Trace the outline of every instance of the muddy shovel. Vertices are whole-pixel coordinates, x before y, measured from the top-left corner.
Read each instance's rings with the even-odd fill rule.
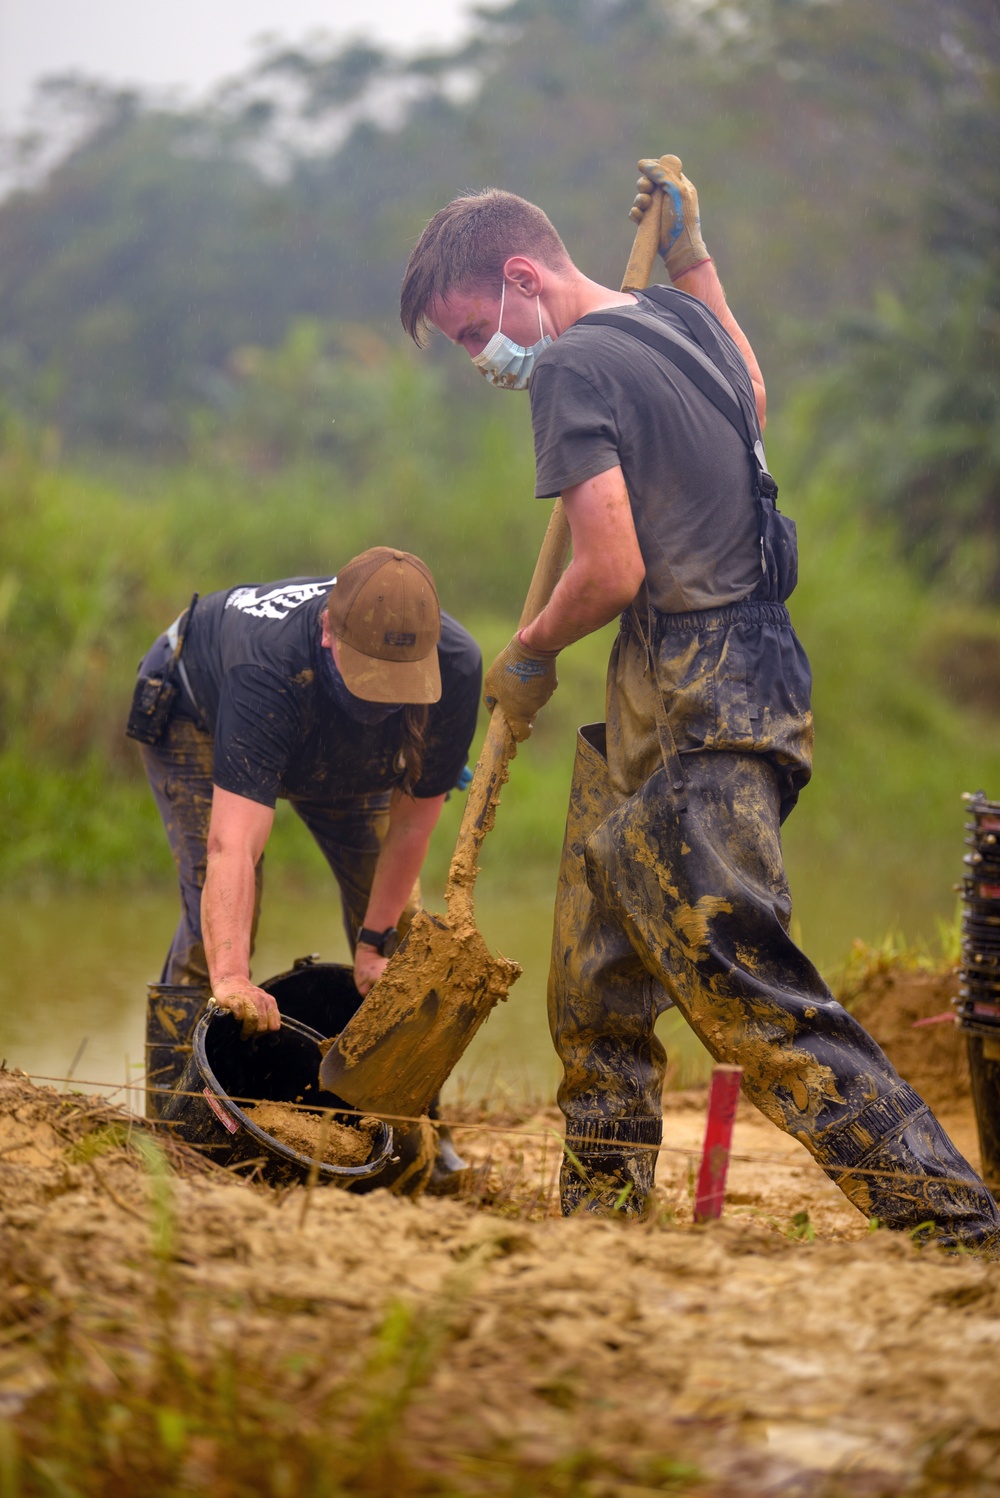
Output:
[[[320,1071],[321,1085],[355,1107],[416,1117],[424,1113],[494,1005],[504,998],[521,971],[520,965],[490,952],[474,921],[473,900],[479,850],[494,822],[499,796],[517,745],[501,712],[494,711],[473,777],[446,886],[447,916],[418,911],[402,944],[361,1006],[324,1057]],[[561,503],[556,503],[546,532],[520,622],[525,626],[545,605],[565,564],[570,538]]]
[[[522,970],[516,962],[491,954],[475,923],[473,905],[478,855],[485,836],[493,828],[498,800],[517,746],[501,712],[494,711],[470,788],[445,892],[447,916],[418,911],[403,942],[360,1008],[328,1050],[320,1067],[321,1085],[355,1108],[407,1117],[423,1115],[496,1003],[504,998]],[[531,622],[546,604],[566,563],[570,538],[561,500],[556,500],[520,619],[521,628]],[[646,286],[658,251],[660,214],[647,211],[637,231],[622,290]]]

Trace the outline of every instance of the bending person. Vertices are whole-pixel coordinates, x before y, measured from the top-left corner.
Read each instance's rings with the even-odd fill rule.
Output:
[[[522,199],[494,189],[454,200],[431,219],[410,257],[400,298],[403,325],[417,340],[427,323],[445,333],[499,389],[530,389],[538,497],[562,496],[573,539],[573,559],[541,614],[515,636],[486,674],[487,704],[497,704],[520,739],[555,688],[557,652],[624,613],[609,665],[605,723],[580,732],[557,900],[549,992],[550,1024],[564,1070],[559,1096],[574,1159],[563,1162],[563,1210],[641,1210],[653,1186],[666,1056],[653,1030],[658,1014],[673,1002],[717,1060],[742,1066],[744,1093],[773,1121],[802,1142],[866,1217],[948,1244],[998,1252],[1000,1216],[983,1184],[868,1034],[839,1004],[790,935],[790,905],[779,828],[811,773],[810,669],[784,606],[795,580],[794,532],[774,510],[760,440],[765,388],[750,345],[734,320],[700,234],[697,197],[676,156],[645,163],[634,215],[650,212],[656,184],[661,246],[672,285],[624,294],[590,280],[575,266],[544,212]]]
[[[334,576],[241,586],[206,596],[154,643],[140,666],[136,701],[154,709],[157,683],[165,682],[171,701],[166,721],[149,734],[139,722],[142,759],[178,869],[182,912],[162,972],[162,983],[209,986],[216,1003],[232,1011],[249,1031],[279,1028],[276,1000],[251,981],[250,965],[261,900],[263,856],[279,796],[288,800],[318,843],[337,881],[358,991],[365,996],[384,969],[412,910],[412,896],[443,801],[462,776],[475,729],[482,661],[475,640],[440,608],[432,576],[423,562],[408,553],[376,546],[350,561]],[[174,657],[178,626],[184,631],[182,654]]]

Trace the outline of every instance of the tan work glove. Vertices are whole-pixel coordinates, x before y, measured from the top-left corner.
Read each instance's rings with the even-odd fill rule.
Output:
[[[533,649],[522,642],[519,631],[491,665],[484,680],[484,701],[491,713],[498,704],[515,738],[519,743],[529,737],[536,714],[551,697],[558,684],[555,668],[557,651],[545,652]]]
[[[643,174],[637,182],[638,192],[630,212],[633,221],[639,223],[652,205],[654,188],[662,189],[661,204],[660,252],[672,282],[710,257],[701,235],[698,199],[695,187],[683,173],[681,160],[673,155],[665,155],[658,159],[642,159],[637,164]]]

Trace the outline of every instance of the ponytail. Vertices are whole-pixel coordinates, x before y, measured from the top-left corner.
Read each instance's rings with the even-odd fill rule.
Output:
[[[412,796],[413,788],[422,776],[428,718],[428,708],[426,704],[408,704],[404,707],[402,741],[397,762],[401,762],[403,774],[400,787],[403,793]]]

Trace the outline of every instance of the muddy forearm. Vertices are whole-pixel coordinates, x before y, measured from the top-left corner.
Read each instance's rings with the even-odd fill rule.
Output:
[[[617,467],[564,491],[562,496],[573,545],[573,560],[558,582],[545,609],[520,632],[522,643],[538,651],[557,651],[600,628],[631,603],[644,578],[645,568],[635,531],[627,492],[621,469]]]
[[[418,878],[427,853],[430,837],[439,817],[444,796],[417,800],[397,794],[391,806],[389,827],[379,855],[363,924],[370,929],[381,931],[398,924]]]
[[[521,633],[522,641],[532,649],[551,651],[560,650],[604,626],[630,602],[635,590],[627,599],[619,591],[609,591],[607,576],[594,576],[587,567],[574,561],[564,573],[545,608]]]
[[[244,850],[209,852],[201,905],[203,937],[210,978],[213,987],[232,981],[249,981],[250,943],[255,901],[255,868],[251,857]]]

